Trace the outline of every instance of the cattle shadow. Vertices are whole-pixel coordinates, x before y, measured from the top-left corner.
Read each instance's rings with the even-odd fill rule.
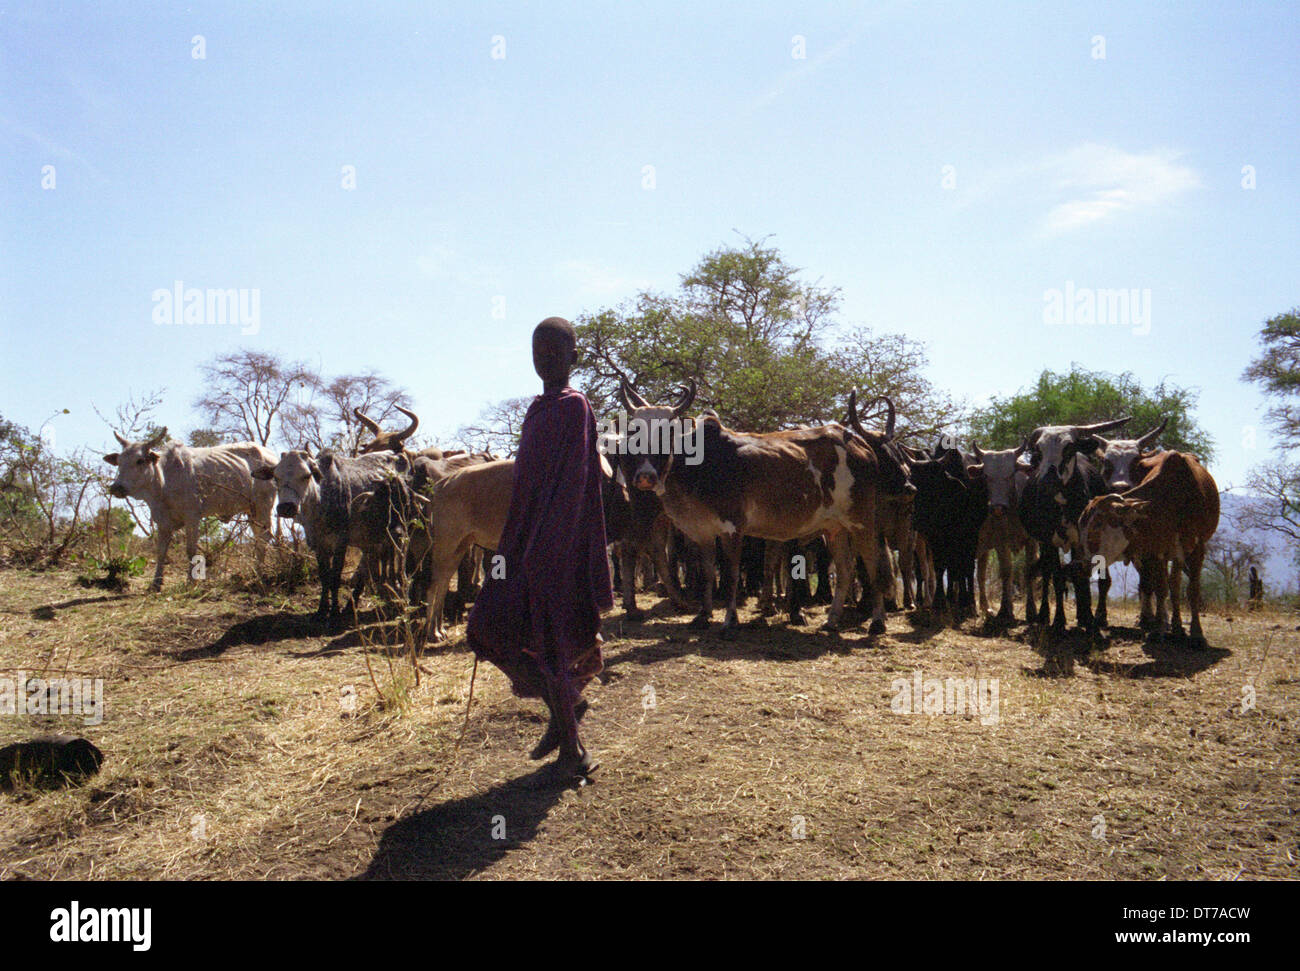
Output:
[[[1163,640],[1147,640],[1142,646],[1142,651],[1151,659],[1134,665],[1110,660],[1100,656],[1092,655],[1080,662],[1096,674],[1108,674],[1126,679],[1157,678],[1188,678],[1212,667],[1231,656],[1233,652],[1225,648],[1191,646],[1188,642]]]
[[[1106,674],[1126,679],[1157,678],[1188,678],[1217,664],[1233,653],[1225,648],[1191,646],[1190,642],[1150,638],[1136,630],[1121,629],[1124,636],[1117,639],[1113,628],[1104,640],[1081,630],[1073,629],[1063,633],[1031,627],[1020,638],[1044,660],[1039,669],[1021,668],[1027,676],[1045,678],[1067,678],[1073,676],[1077,664],[1099,675]],[[1142,639],[1141,648],[1150,660],[1134,664],[1105,658],[1105,650],[1118,640],[1128,641]]]
[[[33,619],[46,621],[55,619],[57,611],[83,605],[125,600],[130,598],[131,594],[121,594],[117,595],[106,595],[94,597],[81,597],[53,604],[39,606],[31,609],[30,614]]]
[[[718,660],[736,659],[798,662],[812,660],[828,653],[846,653],[851,650],[875,646],[866,636],[866,627],[870,618],[857,619],[846,609],[839,632],[822,630],[820,618],[808,618],[804,625],[788,625],[781,616],[742,623],[731,637],[723,637],[720,621],[714,620],[706,631],[688,627],[689,618],[674,614],[665,619],[641,623],[628,630],[624,628],[620,637],[656,638],[651,642],[622,647],[615,657],[606,659],[606,670],[625,664],[647,665],[691,655]]]
[[[350,879],[357,880],[461,880],[485,869],[534,839],[540,826],[567,789],[563,787],[538,787],[547,766],[520,777],[497,785],[482,793],[451,800],[399,820],[386,829],[366,870]]]
[[[164,651],[169,657],[179,661],[188,661],[208,659],[219,656],[234,647],[275,643],[279,641],[320,637],[327,632],[325,624],[313,614],[282,611],[277,613],[263,614],[233,624],[217,639],[208,644],[173,652]]]

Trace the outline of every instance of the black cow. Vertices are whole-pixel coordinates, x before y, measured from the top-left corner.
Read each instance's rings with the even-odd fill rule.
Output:
[[[1046,426],[1035,429],[1024,442],[1031,461],[1031,474],[1019,501],[1019,514],[1026,531],[1039,545],[1039,558],[1033,569],[1043,580],[1041,609],[1030,608],[1028,621],[1051,625],[1059,633],[1066,627],[1064,600],[1066,581],[1073,583],[1076,599],[1076,623],[1089,633],[1097,628],[1091,608],[1090,570],[1079,541],[1077,521],[1090,500],[1109,491],[1103,475],[1087,461],[1103,447],[1099,434],[1126,424],[1128,418],[1088,425]],[[1098,576],[1099,595],[1103,602],[1111,581],[1104,568]],[[1055,588],[1056,617],[1052,621],[1049,606],[1049,583]],[[1071,560],[1068,566],[1062,561],[1065,550],[1070,552]],[[1030,570],[1026,570],[1026,583],[1030,583]]]

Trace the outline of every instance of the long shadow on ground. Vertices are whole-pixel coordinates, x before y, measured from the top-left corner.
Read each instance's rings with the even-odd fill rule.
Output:
[[[396,822],[385,831],[367,869],[352,879],[399,880],[460,880],[482,870],[535,838],[539,827],[564,792],[562,788],[533,789],[544,768],[474,795],[449,801]]]

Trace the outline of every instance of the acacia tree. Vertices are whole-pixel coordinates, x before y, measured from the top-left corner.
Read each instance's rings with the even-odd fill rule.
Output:
[[[617,390],[621,372],[626,373],[643,396],[652,401],[671,401],[689,379],[697,382],[697,408],[714,408],[728,425],[752,432],[844,419],[848,393],[855,389],[866,399],[885,392],[898,400],[901,428],[951,424],[960,410],[924,378],[924,346],[901,335],[877,334],[864,327],[844,333],[836,321],[840,305],[839,290],[802,280],[801,272],[764,241],[746,240],[742,246],[716,248],[681,278],[677,293],[644,292],[624,305],[581,316],[576,322],[580,356],[574,373],[599,415],[618,410]]]
[[[1300,463],[1292,459],[1293,450],[1300,446],[1300,306],[1266,320],[1259,334],[1260,353],[1243,372],[1242,381],[1258,384],[1272,403],[1264,417],[1278,437],[1275,447],[1280,457],[1250,469],[1245,487],[1251,495],[1241,513],[1243,523],[1281,535],[1291,549],[1294,563],[1300,567]]]
[[[0,529],[10,549],[23,561],[33,565],[55,565],[84,538],[90,499],[99,476],[94,460],[83,449],[61,456],[41,434],[0,418]]]
[[[1199,393],[1161,381],[1148,390],[1129,371],[1118,375],[1084,369],[1075,364],[1067,374],[1044,370],[1034,385],[1005,397],[994,397],[988,405],[975,411],[969,422],[968,437],[986,449],[1018,446],[1028,433],[1039,426],[1094,423],[1124,416],[1132,416],[1124,430],[1113,435],[1141,435],[1168,417],[1168,423],[1159,440],[1165,447],[1193,453],[1207,464],[1214,456],[1213,441],[1192,415]]]
[[[1257,384],[1273,403],[1264,416],[1278,436],[1277,449],[1286,450],[1300,447],[1300,306],[1265,321],[1258,338],[1262,350],[1243,373],[1241,380]]]

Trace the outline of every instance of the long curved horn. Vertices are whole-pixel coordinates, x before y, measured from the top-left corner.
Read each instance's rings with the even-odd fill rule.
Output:
[[[1027,451],[1029,450],[1030,445],[1028,436],[1026,436],[1020,445],[1015,451],[1013,458],[1017,459]]]
[[[978,463],[983,463],[984,454],[977,443],[972,443],[972,452]]]
[[[417,415],[399,405],[395,405],[396,409],[404,414],[411,419],[411,424],[407,429],[399,433],[395,433],[392,440],[394,445],[402,443],[415,432],[419,424],[419,419]]]
[[[867,403],[863,408],[868,409],[874,406],[877,402],[883,402],[886,407],[886,425],[884,434],[887,441],[894,438],[896,422],[896,408],[891,398],[885,395],[879,395]]]
[[[115,430],[114,430],[113,434],[123,448],[129,447],[131,443],[123,436]]]
[[[681,418],[694,401],[697,391],[697,385],[694,378],[688,378],[689,386],[685,389],[685,393],[675,406],[673,410],[675,418]]]
[[[632,386],[626,378],[622,378],[620,384],[620,394],[625,405],[628,411],[633,411],[640,408],[650,407],[648,403]]]
[[[1115,429],[1127,423],[1131,418],[1131,416],[1123,418],[1091,425],[1078,425],[1072,426],[1072,431],[1076,434],[1091,435]]]
[[[1164,430],[1168,422],[1168,416],[1165,416],[1159,425],[1144,435],[1140,437],[1137,441],[1139,452],[1144,451],[1148,448],[1153,446],[1154,441]]]
[[[866,434],[860,422],[856,405],[856,391],[854,388],[850,393],[848,404],[848,414],[849,424],[852,430],[860,436],[866,439]]]
[[[154,448],[167,439],[168,429],[164,425],[146,444],[146,448],[150,449]]]
[[[358,420],[372,435],[377,436],[381,433],[380,425],[362,413],[355,406],[352,411]]]

